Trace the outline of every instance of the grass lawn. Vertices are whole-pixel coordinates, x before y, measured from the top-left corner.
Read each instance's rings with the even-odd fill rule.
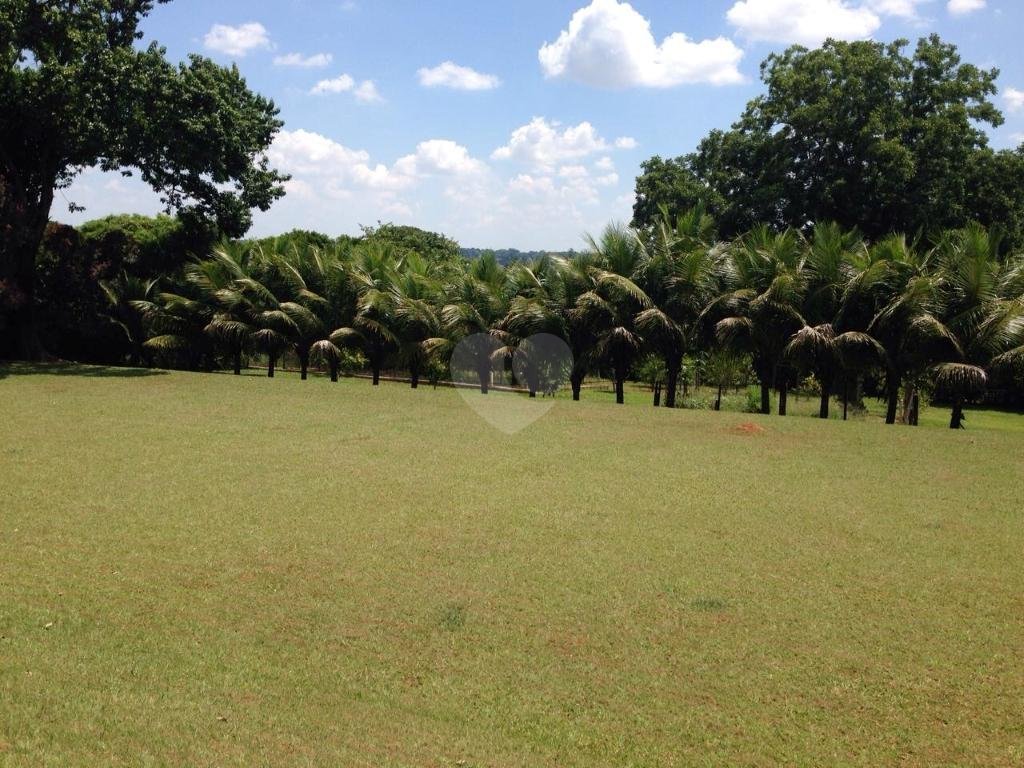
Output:
[[[7,366],[0,373],[0,766],[360,766],[1021,765],[1024,761],[1024,416],[970,414],[966,433],[942,429],[943,413],[928,412],[923,428],[886,428],[870,418],[847,422],[617,406],[604,402],[534,401],[551,411],[511,437],[486,425],[454,390],[310,379]]]

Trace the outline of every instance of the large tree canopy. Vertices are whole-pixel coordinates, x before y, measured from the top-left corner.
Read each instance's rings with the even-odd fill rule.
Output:
[[[805,229],[814,221],[836,221],[876,238],[893,231],[927,235],[974,220],[1005,227],[1011,244],[1024,243],[1024,150],[993,152],[984,129],[1000,125],[1004,118],[992,103],[998,72],[962,63],[956,48],[933,36],[920,40],[912,55],[907,55],[907,40],[892,43],[828,41],[816,51],[797,46],[769,57],[760,68],[767,92],[751,101],[731,130],[710,132],[694,153],[672,160],[648,159],[637,182],[634,226],[649,227],[661,204],[678,213],[701,201],[715,217],[727,238],[761,223]]]
[[[249,228],[252,208],[266,209],[283,191],[283,177],[268,167],[264,152],[281,126],[274,103],[250,91],[235,67],[225,68],[197,55],[177,64],[167,60],[165,50],[154,43],[144,48],[138,46],[140,22],[160,0],[0,0],[0,273],[0,354],[32,355],[37,353],[31,315],[35,283],[35,260],[56,189],[65,188],[84,167],[136,173],[158,193],[166,206],[185,217],[213,222],[223,235],[239,236]]]

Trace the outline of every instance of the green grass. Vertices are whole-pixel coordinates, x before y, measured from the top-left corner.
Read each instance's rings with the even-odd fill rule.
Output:
[[[511,437],[487,426],[453,390],[295,379],[16,366],[0,370],[0,766],[309,766],[1020,765],[1024,760],[1024,589],[1021,416],[972,413],[966,433],[938,428],[942,413],[928,414],[935,428],[886,428],[872,419],[840,422],[556,401],[546,416]]]

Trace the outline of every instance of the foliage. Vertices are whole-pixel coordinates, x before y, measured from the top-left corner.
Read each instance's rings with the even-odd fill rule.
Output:
[[[11,352],[37,357],[41,352],[32,317],[36,284],[35,262],[56,189],[67,187],[83,167],[136,173],[158,193],[168,209],[175,210],[195,228],[211,221],[226,236],[239,236],[250,226],[252,208],[265,209],[283,193],[283,177],[268,167],[264,152],[281,125],[274,103],[250,91],[236,67],[225,68],[196,55],[176,65],[157,44],[142,46],[140,25],[159,0],[87,0],[71,1],[1,0],[0,15],[0,148],[0,282],[4,295],[0,301],[13,332],[3,334]]]
[[[892,43],[828,41],[815,51],[798,46],[768,57],[760,67],[766,93],[753,99],[729,131],[713,130],[693,153],[673,160],[650,158],[637,182],[633,225],[644,230],[652,225],[661,204],[676,214],[701,202],[716,216],[723,235],[731,238],[764,222],[776,228],[806,228],[809,222],[835,221],[876,240],[896,231],[935,237],[942,229],[962,227],[973,221],[1007,228],[1007,246],[1024,245],[1024,151],[991,151],[983,128],[1002,124],[1003,118],[992,102],[998,72],[963,63],[955,47],[934,36],[921,39],[911,54],[903,40]]]

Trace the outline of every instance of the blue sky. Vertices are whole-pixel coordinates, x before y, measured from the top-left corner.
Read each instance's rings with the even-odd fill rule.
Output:
[[[999,104],[1008,122],[991,136],[995,147],[1013,146],[1024,141],[1024,64],[1019,50],[1024,8],[1018,0],[703,0],[472,0],[279,0],[274,2],[177,0],[157,8],[145,24],[146,41],[158,40],[175,60],[197,51],[224,63],[236,62],[252,87],[275,100],[286,126],[269,153],[276,166],[293,175],[286,198],[255,218],[253,234],[264,235],[299,227],[335,234],[357,232],[359,225],[391,220],[445,232],[467,246],[557,249],[581,246],[581,234],[630,217],[633,183],[641,161],[652,155],[675,156],[692,150],[708,129],[727,126],[759,90],[758,65],[767,54],[794,42],[815,45],[827,35],[846,39],[916,37],[935,31],[959,46],[966,61],[1001,68]],[[73,223],[114,212],[156,213],[157,198],[135,181],[87,170],[63,197],[88,207],[84,214],[68,214],[58,194],[52,217]]]

